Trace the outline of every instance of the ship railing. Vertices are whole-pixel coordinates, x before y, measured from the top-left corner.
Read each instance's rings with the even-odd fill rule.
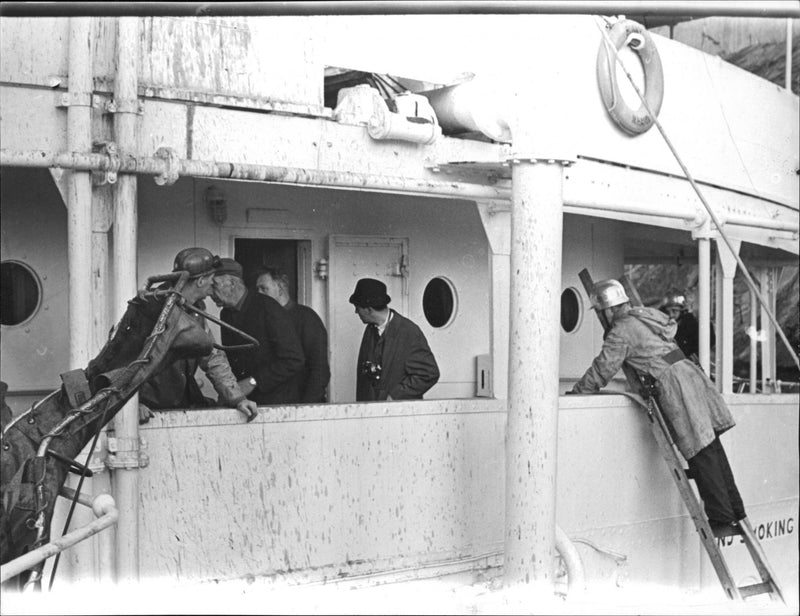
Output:
[[[108,494],[100,494],[92,499],[84,495],[79,495],[77,499],[79,503],[92,509],[96,519],[84,526],[74,530],[51,542],[19,557],[0,567],[0,582],[5,582],[34,567],[45,560],[75,545],[116,524],[119,516],[119,512],[113,497]],[[76,491],[65,486],[58,492],[66,498],[73,499]]]

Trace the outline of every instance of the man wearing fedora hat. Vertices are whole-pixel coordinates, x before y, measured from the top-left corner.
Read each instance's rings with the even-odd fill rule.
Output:
[[[375,279],[363,278],[358,280],[354,291],[349,300],[362,322],[367,325],[363,335],[358,357],[356,391],[356,401],[421,399],[424,393],[437,383],[440,375],[436,361],[424,335],[416,324],[388,307],[390,300],[385,283]]]
[[[221,320],[257,339],[260,346],[256,349],[229,350],[228,357],[233,371],[243,392],[260,405],[292,404],[300,402],[300,380],[305,361],[300,341],[288,314],[274,298],[250,290],[245,286],[242,266],[234,259],[222,258],[221,265],[215,272],[212,297],[216,304],[222,307],[220,314]],[[222,330],[221,335],[223,345],[237,345],[242,343],[241,337],[228,330]]]

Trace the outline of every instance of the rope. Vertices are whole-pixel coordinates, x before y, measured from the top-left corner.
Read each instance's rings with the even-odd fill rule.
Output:
[[[761,294],[745,265],[732,245],[718,218],[703,196],[688,169],[679,155],[658,119],[649,106],[643,94],[636,84],[632,76],[620,58],[616,48],[610,40],[607,33],[597,18],[594,23],[600,31],[605,43],[609,48],[616,61],[623,70],[640,99],[644,107],[658,129],[689,182],[709,215],[731,253],[735,258],[751,290],[757,298],[785,345],[796,366],[800,369],[800,360],[797,355],[783,330]]]

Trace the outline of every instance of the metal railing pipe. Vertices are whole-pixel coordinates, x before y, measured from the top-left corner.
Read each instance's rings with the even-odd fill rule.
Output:
[[[97,518],[88,524],[65,535],[39,548],[21,556],[0,567],[0,582],[4,582],[34,567],[43,561],[89,538],[116,523],[119,515],[114,499],[109,494],[100,494],[91,501],[83,495],[79,496],[78,502],[91,508]],[[61,488],[62,495],[72,498],[74,491],[68,488]]]

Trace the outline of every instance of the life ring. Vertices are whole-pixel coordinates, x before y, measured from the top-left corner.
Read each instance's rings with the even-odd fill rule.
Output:
[[[641,61],[644,71],[645,80],[644,97],[652,112],[657,116],[662,105],[664,93],[664,81],[662,65],[659,54],[654,42],[644,27],[634,21],[623,20],[614,24],[608,33],[608,37],[617,50],[629,44]],[[610,116],[623,130],[634,135],[646,132],[652,126],[653,121],[643,103],[637,110],[631,109],[621,96],[616,76],[616,60],[610,52],[605,36],[601,42],[597,57],[596,71],[601,97]]]

